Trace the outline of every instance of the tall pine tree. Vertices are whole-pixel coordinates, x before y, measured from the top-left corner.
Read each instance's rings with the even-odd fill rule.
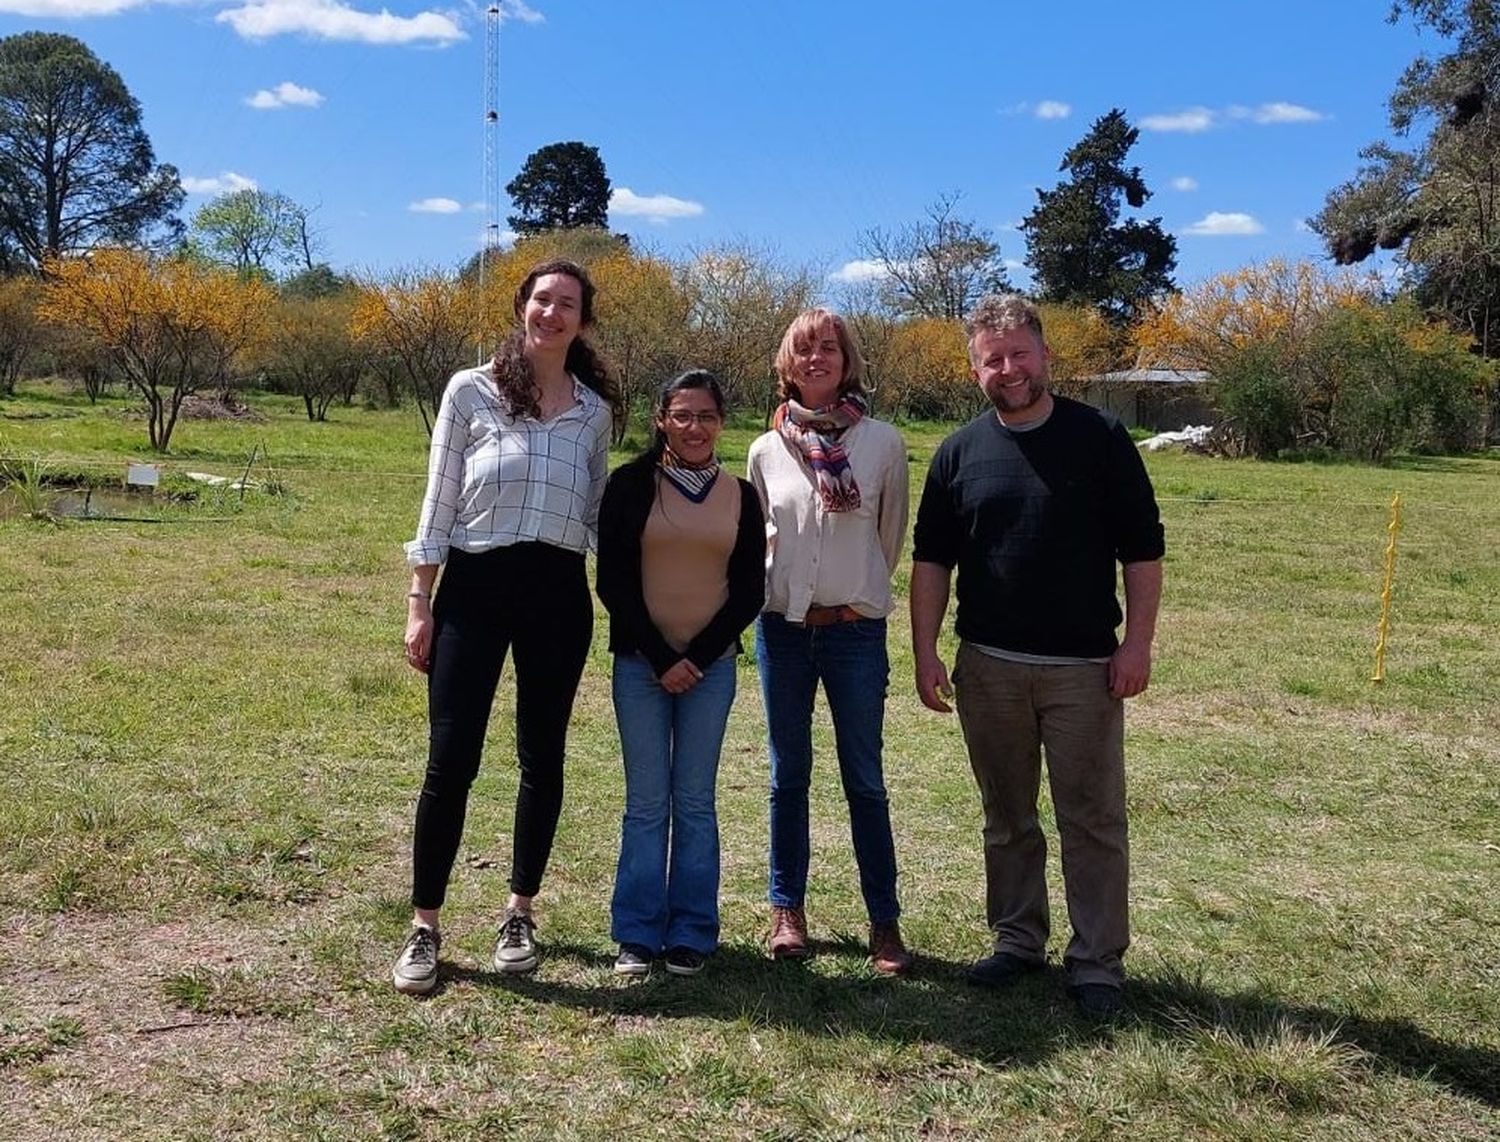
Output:
[[[1038,191],[1038,203],[1022,223],[1037,296],[1040,300],[1094,305],[1116,322],[1128,322],[1155,295],[1176,290],[1171,276],[1176,264],[1176,238],[1162,230],[1159,218],[1120,221],[1122,203],[1139,210],[1151,196],[1138,167],[1124,167],[1125,157],[1140,134],[1117,108],[1097,120],[1084,138],[1067,151],[1059,168],[1069,176],[1050,191]]]

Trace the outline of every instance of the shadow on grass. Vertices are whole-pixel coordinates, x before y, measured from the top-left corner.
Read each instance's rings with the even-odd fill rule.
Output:
[[[587,945],[548,944],[541,975],[508,975],[444,964],[442,981],[504,988],[539,1002],[559,1004],[599,1015],[713,1019],[835,1037],[858,1036],[910,1045],[932,1043],[992,1066],[1025,1066],[1043,1062],[1057,1050],[1135,1030],[1183,1046],[1210,1033],[1230,1036],[1253,1049],[1289,1033],[1362,1052],[1371,1067],[1441,1084],[1458,1095],[1500,1108],[1500,1050],[1438,1039],[1407,1020],[1368,1018],[1285,1001],[1268,991],[1225,993],[1166,969],[1156,975],[1134,976],[1126,991],[1126,1010],[1110,1024],[1079,1016],[1065,993],[1063,972],[1052,966],[1001,991],[977,987],[965,979],[966,966],[919,955],[914,975],[897,981],[873,974],[858,940],[814,941],[814,959],[806,962],[771,962],[758,950],[740,945],[721,948],[700,976],[675,977],[656,964],[649,978],[627,981],[612,975],[612,958]],[[569,960],[576,974],[605,976],[608,982],[592,985],[550,979],[546,961]]]

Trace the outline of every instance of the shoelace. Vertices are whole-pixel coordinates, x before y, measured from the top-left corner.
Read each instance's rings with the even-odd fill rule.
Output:
[[[409,960],[418,963],[426,963],[436,958],[436,942],[430,929],[420,927],[415,930],[410,942]]]
[[[529,926],[527,919],[522,913],[515,913],[507,917],[502,927],[501,936],[501,945],[505,947],[519,947],[524,944]]]

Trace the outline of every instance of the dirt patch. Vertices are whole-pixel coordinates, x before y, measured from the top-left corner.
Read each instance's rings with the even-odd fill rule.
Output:
[[[202,397],[190,395],[183,399],[180,415],[183,419],[200,420],[230,420],[255,423],[265,423],[268,417],[231,397]]]

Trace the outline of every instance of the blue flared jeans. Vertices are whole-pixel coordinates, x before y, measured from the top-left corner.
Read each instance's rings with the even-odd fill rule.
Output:
[[[777,907],[803,907],[809,864],[809,789],[812,766],[812,718],[816,689],[821,681],[832,717],[841,780],[849,811],[851,834],[863,898],[871,923],[894,921],[900,913],[896,887],[897,869],[882,762],[884,708],[889,679],[885,619],[864,619],[816,627],[790,623],[779,614],[763,613],[756,624],[756,650],[768,729],[770,762],[770,853],[769,902]]]
[[[699,682],[684,694],[674,695],[664,690],[647,660],[641,655],[617,655],[614,660],[612,691],[624,762],[626,798],[619,860],[611,909],[611,932],[616,942],[642,945],[654,953],[679,946],[709,955],[718,945],[720,853],[715,800],[716,777],[726,722],[736,689],[736,658],[729,654],[710,665]]]

